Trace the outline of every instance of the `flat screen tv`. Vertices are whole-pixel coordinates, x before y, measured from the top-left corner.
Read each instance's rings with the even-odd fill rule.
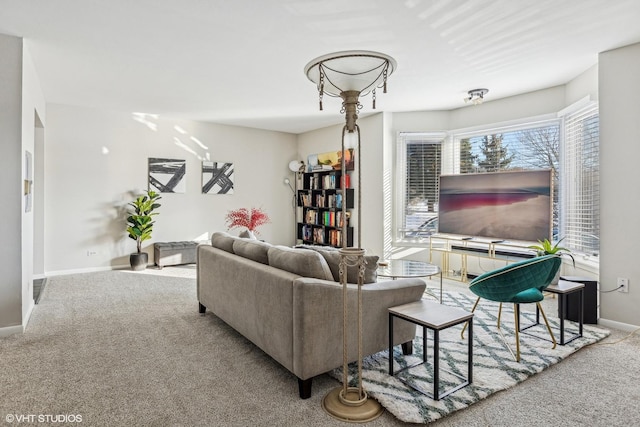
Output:
[[[440,176],[438,216],[438,233],[462,235],[468,237],[485,237],[497,240],[513,240],[531,242],[551,238],[552,226],[552,170],[541,170],[537,171],[516,171],[474,174],[444,175]]]

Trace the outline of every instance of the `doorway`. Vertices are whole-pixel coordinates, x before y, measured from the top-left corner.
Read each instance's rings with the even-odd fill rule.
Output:
[[[33,182],[33,202],[32,209],[34,222],[33,241],[33,297],[36,304],[38,303],[46,284],[46,280],[44,266],[44,221],[45,199],[44,195],[45,191],[44,178],[44,126],[37,112],[35,110],[34,131]]]

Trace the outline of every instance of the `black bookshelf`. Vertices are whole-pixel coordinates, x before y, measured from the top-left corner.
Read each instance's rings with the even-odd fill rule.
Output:
[[[302,174],[302,186],[297,192],[297,205],[299,209],[297,221],[297,239],[305,244],[320,245],[338,247],[342,246],[343,233],[342,224],[346,221],[347,246],[353,246],[353,227],[349,226],[349,216],[354,206],[354,190],[349,188],[350,178],[347,172],[344,181],[340,170],[322,170]],[[343,202],[346,206],[347,216],[345,219],[342,209]],[[343,189],[343,181],[347,183],[344,187]]]

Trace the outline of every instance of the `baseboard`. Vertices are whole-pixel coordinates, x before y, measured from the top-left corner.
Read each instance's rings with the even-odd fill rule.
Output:
[[[22,333],[23,333],[24,330],[22,325],[14,325],[16,326],[12,326],[0,328],[0,338],[7,337],[15,334]]]
[[[23,318],[23,322],[24,328],[22,329],[25,329],[28,324],[34,308],[35,308],[35,301],[31,300],[30,303],[30,305],[25,316]]]
[[[49,277],[65,275],[78,274],[96,272],[105,271],[125,269],[130,268],[130,264],[125,264],[121,265],[117,265],[105,267],[93,267],[87,268],[66,270],[50,271],[45,273],[45,277]]]
[[[632,332],[636,330],[640,329],[640,326],[628,324],[611,320],[600,318],[598,321],[598,325],[603,327],[612,328],[628,332]]]

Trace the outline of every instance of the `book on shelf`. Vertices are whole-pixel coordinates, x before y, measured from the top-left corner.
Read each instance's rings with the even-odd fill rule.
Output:
[[[321,176],[311,175],[309,178],[309,189],[311,189],[315,190],[320,189],[321,185]]]
[[[330,230],[329,233],[329,244],[333,246],[341,246],[342,242],[342,234],[341,230]]]
[[[315,228],[313,231],[313,239],[314,243],[320,244],[324,244],[325,243],[324,238],[324,230],[321,228]]]
[[[342,176],[342,184],[341,188],[346,188],[344,189],[350,188],[350,175],[348,174],[346,174]]]
[[[312,241],[313,237],[313,227],[312,227],[308,225],[303,225],[302,230],[302,240],[308,241]]]
[[[330,211],[325,211],[323,214],[323,219],[322,224],[326,226],[335,227],[336,221],[336,212]]]
[[[317,218],[317,211],[310,209],[306,211],[305,216],[305,222],[308,224],[316,224],[318,223]]]
[[[311,206],[311,195],[307,193],[299,193],[300,199],[300,203],[302,206],[307,207]]]
[[[317,164],[312,167],[313,172],[318,171],[328,171],[333,170],[333,166],[331,165],[321,164]]]
[[[325,175],[323,178],[323,189],[335,189],[336,187],[336,176],[332,174],[333,175]]]

